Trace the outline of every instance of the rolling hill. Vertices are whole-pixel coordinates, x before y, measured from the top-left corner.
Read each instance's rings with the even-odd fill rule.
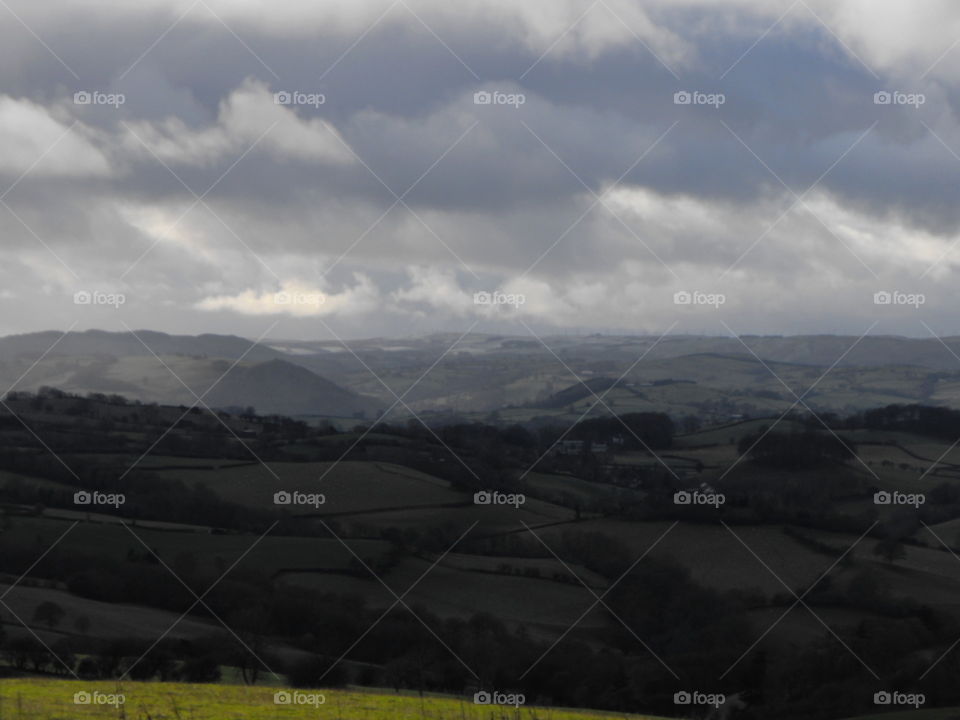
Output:
[[[341,416],[348,417],[374,413],[382,403],[342,387],[300,365],[285,360],[282,353],[244,338],[217,335],[173,336],[158,332],[116,333],[91,331],[65,334],[50,332],[0,338],[0,384],[15,385],[17,390],[35,390],[48,385],[68,392],[114,394],[142,401],[170,405],[191,405],[199,395],[212,407],[252,407],[264,414]]]
[[[217,406],[254,406],[259,413],[293,415],[322,415],[337,416],[372,415],[381,404],[376,401],[343,388],[302,367],[280,359],[276,359],[264,363],[240,366],[226,375],[209,394],[210,404]]]

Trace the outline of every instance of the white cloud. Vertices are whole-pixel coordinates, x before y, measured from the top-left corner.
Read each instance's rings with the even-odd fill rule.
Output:
[[[439,266],[414,266],[407,269],[409,284],[394,291],[389,297],[396,306],[405,307],[412,312],[417,312],[417,306],[424,306],[461,316],[471,313],[475,309],[472,294],[459,285],[454,272],[450,269]]]
[[[811,0],[811,8],[875,71],[908,78],[915,78],[926,71],[943,56],[931,73],[935,76],[955,78],[957,69],[960,65],[960,52],[944,56],[960,36],[960,15],[955,2],[948,0],[919,0],[907,3],[900,0],[846,0],[840,3],[833,0]]]
[[[333,164],[348,164],[356,160],[332,124],[320,118],[301,119],[292,107],[276,103],[274,93],[262,82],[249,78],[221,102],[216,123],[205,128],[192,128],[179,118],[172,116],[158,122],[142,121],[129,124],[129,131],[123,141],[127,151],[143,156],[152,153],[170,164],[205,165],[224,158],[235,159],[255,145],[270,151],[284,160]]]
[[[25,99],[19,99],[0,94],[0,172],[16,176],[28,171],[35,176],[59,176],[66,177],[105,176],[111,173],[110,165],[104,154],[86,137],[87,129],[81,124],[73,125],[55,119],[48,108]]]
[[[233,295],[222,295],[207,297],[195,304],[196,309],[208,311],[226,310],[250,316],[273,315],[287,315],[295,317],[311,317],[332,315],[355,316],[374,311],[381,305],[380,291],[368,276],[354,275],[354,284],[338,292],[327,292],[314,285],[296,280],[282,282],[280,288],[272,293],[249,289]]]

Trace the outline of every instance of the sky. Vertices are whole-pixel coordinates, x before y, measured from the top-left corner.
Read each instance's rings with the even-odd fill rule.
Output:
[[[137,0],[3,0],[0,4],[0,335],[44,330],[145,328],[183,334],[216,333],[310,339],[421,335],[437,331],[514,333],[895,334],[923,337],[960,334],[956,275],[960,266],[960,8],[948,0],[463,0]]]

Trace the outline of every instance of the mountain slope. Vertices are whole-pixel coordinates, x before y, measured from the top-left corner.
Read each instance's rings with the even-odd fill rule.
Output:
[[[81,332],[70,332],[64,336],[62,332],[50,331],[0,337],[0,361],[23,356],[37,357],[49,350],[52,356],[70,357],[77,356],[110,355],[118,357],[151,355],[151,350],[158,355],[191,355],[221,358],[233,360],[243,356],[248,361],[262,361],[282,357],[281,353],[266,346],[238,336],[209,334],[194,336],[173,335],[147,330],[137,330],[135,335],[129,332],[111,332],[95,330]]]
[[[351,416],[361,412],[371,414],[381,405],[376,401],[343,388],[300,366],[281,360],[273,360],[268,362],[234,368],[207,396],[206,402],[212,406],[253,406],[258,413],[296,415],[314,414],[319,415]]]

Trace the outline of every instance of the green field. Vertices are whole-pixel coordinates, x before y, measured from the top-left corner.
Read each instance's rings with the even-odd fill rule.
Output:
[[[58,628],[38,627],[35,631],[45,642],[53,643],[62,638],[77,637],[81,635],[73,626],[78,617],[86,617],[90,622],[90,631],[100,637],[111,638],[138,638],[150,643],[167,630],[170,638],[187,638],[220,633],[223,629],[212,621],[206,621],[191,617],[184,617],[178,620],[178,613],[129,604],[107,603],[80,597],[59,589],[26,586],[23,582],[12,590],[4,599],[10,611],[25,620],[29,620],[40,602],[56,602],[66,611],[62,622]],[[23,635],[25,629],[6,612],[2,628],[11,635]],[[8,590],[9,584],[0,582],[0,595]],[[7,718],[0,711],[0,718]]]
[[[844,720],[954,720],[960,716],[960,708],[938,708],[885,712],[867,716],[859,716],[855,718],[849,718]]]
[[[191,469],[171,469],[160,471],[161,478],[180,480],[189,484],[201,484],[228,500],[252,507],[271,507],[274,493],[281,489],[325,494],[327,505],[319,511],[334,513],[356,513],[372,510],[421,505],[441,505],[469,501],[469,497],[452,489],[449,483],[421,472],[391,463],[344,461],[339,463],[270,463],[268,467],[258,464],[207,471]]]
[[[120,685],[59,680],[0,680],[0,717],[16,720],[73,720],[77,718],[129,717],[156,720],[302,720],[319,717],[335,717],[339,720],[486,720],[490,718],[537,720],[587,720],[594,718],[614,717],[635,720],[657,720],[651,716],[629,715],[524,706],[517,708],[473,704],[470,698],[426,695],[330,690],[302,692],[308,695],[321,695],[324,701],[322,705],[278,705],[274,698],[275,688],[220,685],[197,685],[173,683],[124,683]],[[118,709],[111,706],[80,705],[73,701],[76,692],[124,695],[124,704]]]
[[[191,566],[198,570],[213,572],[243,557],[243,570],[270,577],[279,568],[324,569],[346,569],[350,564],[352,556],[338,540],[328,538],[275,536],[268,535],[257,541],[257,535],[243,534],[212,535],[207,533],[163,531],[134,526],[129,531],[116,523],[102,524],[82,522],[71,529],[68,536],[72,544],[100,557],[122,560],[131,552],[145,555],[147,546],[168,564],[176,568],[187,556]],[[70,527],[67,521],[43,517],[19,517],[11,519],[3,537],[3,546],[37,547],[40,551],[51,544]],[[390,545],[382,540],[351,539],[350,546],[355,552],[365,558],[381,556]],[[202,544],[203,552],[197,553],[198,542]]]

